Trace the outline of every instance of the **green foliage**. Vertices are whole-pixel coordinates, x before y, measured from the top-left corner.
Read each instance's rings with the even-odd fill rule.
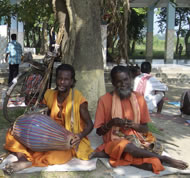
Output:
[[[147,10],[146,8],[131,8],[129,14],[127,28],[127,42],[128,44],[122,42],[126,41],[124,39],[125,30],[124,32],[124,24],[125,26],[124,20],[126,20],[124,16],[124,1],[120,0],[110,0],[112,1],[105,0],[103,5],[102,8],[105,15],[102,17],[109,17],[105,20],[108,24],[108,36],[107,38],[108,55],[109,60],[113,60],[111,59],[113,58],[117,60],[121,57],[124,57],[124,44],[125,46],[126,44],[125,49],[127,48],[128,54],[133,53],[136,41],[137,42],[142,42],[144,37],[145,37],[145,29]]]
[[[44,21],[50,26],[53,26],[55,19],[54,19],[52,7],[51,0],[26,0],[28,1],[22,0],[17,6],[17,15],[19,20],[23,22],[24,22],[25,26],[27,26],[32,30],[32,28],[42,28],[42,25]]]
[[[44,31],[46,30],[47,32],[46,37],[50,32],[51,28],[55,26],[55,21],[52,6],[52,1],[50,0],[23,0],[18,4],[17,5],[17,12],[18,20],[23,22],[24,23],[25,35],[25,46],[31,47],[40,48],[42,44],[42,37],[44,40]],[[43,24],[47,24],[44,28]]]
[[[13,14],[13,7],[10,3],[9,0],[0,0],[0,20],[3,18],[5,21],[5,23],[10,23],[10,15]]]
[[[147,11],[143,8],[137,8],[140,10],[138,10],[134,8],[131,9],[131,14],[130,18],[131,20],[129,21],[128,28],[128,33],[129,41],[143,42],[143,37],[144,39],[145,35],[144,29],[146,21],[146,17]]]
[[[11,8],[10,4],[8,0],[0,0],[0,17],[1,17],[9,15]]]
[[[53,11],[52,10],[51,0],[26,0],[28,1],[22,0],[17,6],[17,12],[19,20],[25,23],[34,24],[36,27],[36,23],[39,24],[43,21],[45,20],[51,23],[52,24],[52,16]]]
[[[133,9],[137,14],[138,15],[146,15],[147,14],[147,10],[144,8],[133,8]]]
[[[38,46],[39,48],[41,44],[41,38],[43,37],[42,33],[42,29],[43,23],[47,24],[46,30],[49,32],[52,27],[54,26],[55,22],[55,21],[52,8],[52,1],[50,0],[23,0],[18,3],[14,4],[10,4],[10,0],[0,0],[0,19],[1,21],[2,16],[6,23],[10,24],[10,17],[16,15],[18,19],[18,21],[22,21],[24,23],[25,37],[27,46],[29,47],[33,46],[34,47]]]
[[[154,123],[150,122],[148,124],[149,131],[156,134],[161,135],[163,135],[159,130]]]
[[[153,48],[153,58],[156,59],[164,59],[165,49],[165,36],[157,35],[155,37],[154,35]],[[145,40],[146,40],[144,37],[143,42],[139,43],[137,43],[134,53],[131,55],[130,56],[131,59],[145,59],[146,51],[146,45]],[[185,47],[184,38],[179,38],[179,43],[183,44],[181,45]],[[184,48],[182,54],[181,59],[185,59],[186,58],[185,55],[185,50]],[[179,57],[180,56],[175,54],[174,57],[174,59],[178,59]],[[176,44],[176,38],[175,40],[175,46]]]

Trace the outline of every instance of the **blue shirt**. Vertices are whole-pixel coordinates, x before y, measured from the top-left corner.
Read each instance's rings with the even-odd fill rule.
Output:
[[[20,64],[21,62],[22,50],[22,46],[19,44],[21,43],[19,43],[14,40],[11,41],[13,42],[8,43],[6,50],[6,53],[9,53],[8,63],[11,64]]]

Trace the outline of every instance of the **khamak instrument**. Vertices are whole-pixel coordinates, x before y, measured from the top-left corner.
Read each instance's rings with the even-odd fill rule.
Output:
[[[38,152],[54,150],[66,150],[71,148],[71,142],[74,137],[73,133],[70,132],[50,118],[49,116],[40,114],[30,114],[28,115],[24,115],[19,117],[14,123],[12,133],[15,138],[22,144],[28,148],[33,151],[38,151]]]

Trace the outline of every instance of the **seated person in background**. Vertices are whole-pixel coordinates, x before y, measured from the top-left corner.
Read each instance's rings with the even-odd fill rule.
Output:
[[[140,168],[148,170],[152,170],[155,174],[165,169],[164,168],[161,163],[165,163],[172,167],[183,169],[188,167],[187,163],[166,156],[162,156],[152,151],[150,146],[155,142],[155,138],[148,130],[147,124],[150,120],[149,114],[146,103],[143,96],[136,92],[133,92],[131,86],[132,79],[131,78],[129,69],[123,66],[117,66],[112,69],[111,74],[112,83],[115,89],[110,93],[106,93],[104,96],[100,97],[97,108],[94,126],[97,129],[96,132],[99,136],[103,136],[104,143],[97,148],[95,152],[90,155],[90,158],[99,157],[104,157],[109,158],[110,164],[114,167],[118,166],[131,165]]]
[[[6,166],[4,172],[11,173],[15,171],[18,171],[30,166],[38,166],[42,167],[50,165],[59,164],[63,164],[69,161],[74,157],[84,160],[88,160],[89,154],[91,154],[93,151],[90,145],[90,143],[86,136],[92,131],[93,127],[93,123],[90,117],[88,109],[88,104],[86,100],[78,90],[74,89],[75,81],[75,73],[74,69],[71,65],[67,64],[61,64],[56,70],[56,90],[48,89],[45,94],[44,98],[44,102],[50,110],[50,117],[63,127],[75,134],[75,136],[71,143],[72,147],[71,149],[62,151],[58,151],[34,152],[20,144],[11,134],[11,131],[9,130],[6,136],[6,140],[5,149],[10,151],[18,157],[18,161],[11,163]],[[74,125],[71,116],[72,109],[71,105],[73,99],[73,111]],[[72,148],[77,145],[78,149]]]
[[[135,66],[127,66],[131,72],[132,76],[133,79],[142,73],[141,72],[139,65],[138,67],[138,65],[137,63]]]
[[[165,91],[169,90],[168,89],[168,87],[150,74],[151,72],[151,64],[148,62],[143,62],[141,65],[141,75],[137,76],[134,81],[134,91],[138,92],[142,95],[143,95],[147,103],[148,109],[150,113],[153,112],[154,108],[158,107],[157,108],[157,113],[161,113],[164,102]]]
[[[184,91],[181,96],[180,105],[181,116],[186,115],[190,115],[190,90],[186,90],[188,91]]]

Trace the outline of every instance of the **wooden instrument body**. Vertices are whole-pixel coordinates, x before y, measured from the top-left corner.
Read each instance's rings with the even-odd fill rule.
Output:
[[[49,116],[40,114],[28,114],[30,115],[25,115],[18,118],[15,122],[13,126],[13,130],[12,132],[14,137],[22,144],[31,150],[40,152],[54,150],[66,150],[71,148],[71,142],[74,137],[73,133],[70,132],[50,118]]]

